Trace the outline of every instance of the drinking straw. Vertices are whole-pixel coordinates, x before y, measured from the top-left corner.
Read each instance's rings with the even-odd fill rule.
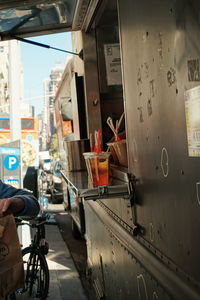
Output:
[[[91,165],[88,158],[85,159],[85,160],[88,172],[89,178],[91,182],[93,181],[92,170],[91,169]]]
[[[97,152],[98,154],[102,152],[101,147],[101,131],[99,127],[97,134]]]
[[[98,165],[99,167],[99,160],[97,155],[94,159],[95,163],[95,170],[97,181],[97,185],[99,181],[99,170]]]
[[[115,138],[116,136],[116,131],[114,127],[113,121],[111,117],[108,117],[107,122],[108,125],[114,134]]]
[[[121,139],[118,134],[120,126],[122,122],[124,116],[124,112],[123,112],[119,120],[116,121],[116,130],[117,136],[116,137],[116,141],[120,141]]]
[[[123,112],[118,122],[118,131],[119,129],[121,124],[124,116],[125,115],[124,112]]]
[[[117,142],[122,140],[121,139],[118,134],[119,125],[119,121],[117,119],[116,122],[116,134],[115,139]]]
[[[94,165],[96,180],[97,180],[97,184],[98,186],[99,178],[98,167],[98,163],[99,159],[98,161],[98,156],[94,156]],[[98,131],[95,130],[94,135],[94,147],[93,151],[97,153],[98,153]]]
[[[95,129],[94,136],[94,152],[97,152],[97,139],[98,141],[97,136],[97,132]]]
[[[119,122],[117,119],[116,124],[116,129],[114,126],[113,121],[111,117],[108,117],[107,122],[107,123],[112,131],[113,131],[115,137],[115,141],[119,141],[121,140],[119,136],[118,135],[118,129],[119,127],[118,122]]]
[[[93,135],[91,132],[89,136],[90,144],[90,151],[93,152],[94,150],[94,144]]]

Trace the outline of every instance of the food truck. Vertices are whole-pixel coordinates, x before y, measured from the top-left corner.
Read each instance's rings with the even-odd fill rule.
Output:
[[[108,143],[112,141],[113,134],[107,124],[108,116],[115,122],[125,113],[125,119],[121,129],[126,138],[127,152],[127,166],[110,162],[111,176],[112,181],[107,185],[95,187],[88,186],[87,171],[62,171],[66,182],[74,193],[77,202],[82,204],[84,210],[85,238],[87,243],[88,271],[98,299],[200,299],[199,255],[200,249],[199,236],[200,220],[199,215],[200,203],[199,190],[200,106],[200,85],[199,52],[200,48],[199,29],[199,20],[200,6],[198,1],[192,0],[163,1],[153,0],[123,0],[82,1],[60,1],[66,9],[70,7],[71,11],[66,22],[62,11],[59,24],[52,22],[53,26],[34,27],[34,23],[30,16],[32,31],[21,21],[23,27],[17,26],[11,35],[22,37],[53,31],[66,30],[80,31],[73,33],[73,50],[77,55],[82,49],[83,57],[75,56],[73,76],[83,77],[84,96],[83,100],[85,111],[75,122],[77,128],[82,128],[81,121],[85,122],[87,136],[80,136],[79,139],[89,138],[89,134],[100,128],[102,135],[102,148],[106,152]],[[3,40],[10,37],[7,31],[1,34]],[[29,5],[30,0],[23,5]],[[44,13],[45,4],[42,8]]]

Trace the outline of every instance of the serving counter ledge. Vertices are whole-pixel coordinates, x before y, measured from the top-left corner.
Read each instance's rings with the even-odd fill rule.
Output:
[[[109,198],[118,197],[131,197],[133,190],[132,183],[130,179],[130,174],[126,173],[124,168],[120,170],[115,168],[113,171],[113,177],[111,177],[111,185],[105,186],[91,187],[88,179],[88,175],[87,171],[80,171],[68,172],[64,170],[61,171],[62,177],[79,198],[83,198],[86,200],[93,200]]]

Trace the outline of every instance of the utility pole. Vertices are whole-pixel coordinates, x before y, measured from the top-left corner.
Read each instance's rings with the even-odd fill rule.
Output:
[[[21,71],[20,60],[20,53],[19,42],[15,40],[11,40],[13,41],[9,41],[9,85],[10,107],[10,123],[11,141],[20,140],[21,138],[21,122],[20,103],[20,99],[21,79],[20,81],[21,76],[20,71]]]

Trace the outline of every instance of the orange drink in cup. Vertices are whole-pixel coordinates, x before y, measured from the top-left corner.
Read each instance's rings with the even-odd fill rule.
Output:
[[[98,165],[98,161],[96,155],[95,153],[95,155],[89,158],[89,162],[91,170],[92,176],[92,183],[93,187],[97,187],[98,186],[99,178]]]
[[[98,154],[94,152],[88,152],[83,154],[85,158],[89,177],[91,182],[92,182],[93,187],[95,187],[103,185],[108,185],[109,183],[109,159],[110,153],[106,152],[102,152]]]
[[[108,185],[109,183],[109,155],[108,157],[104,155],[105,156],[100,156],[99,159],[98,169],[99,177],[98,185],[100,186],[104,185]]]

